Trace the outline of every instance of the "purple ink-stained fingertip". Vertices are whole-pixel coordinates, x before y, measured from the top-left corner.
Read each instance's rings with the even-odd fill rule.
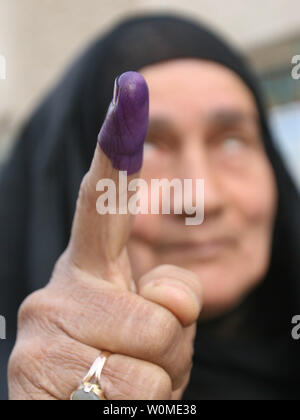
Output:
[[[142,165],[144,142],[148,130],[149,114],[149,94],[146,82],[142,75],[136,72],[130,71],[122,74],[116,78],[114,88],[113,98],[108,109],[105,120],[98,135],[98,141],[100,146],[103,151],[111,161],[114,168],[125,171],[130,175],[139,171]]]

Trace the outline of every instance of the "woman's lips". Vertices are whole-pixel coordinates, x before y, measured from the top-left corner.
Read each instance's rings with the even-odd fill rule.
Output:
[[[164,259],[169,259],[173,261],[192,260],[213,260],[223,255],[227,251],[234,246],[234,240],[227,238],[221,239],[215,239],[202,242],[188,242],[161,244],[155,247],[157,252],[159,252]]]

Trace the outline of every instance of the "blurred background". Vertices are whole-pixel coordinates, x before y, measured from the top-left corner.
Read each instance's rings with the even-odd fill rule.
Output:
[[[161,12],[165,11],[181,13],[206,22],[223,34],[248,56],[259,75],[263,88],[266,92],[272,125],[276,134],[276,141],[300,189],[300,80],[292,79],[292,58],[296,55],[300,55],[300,0],[252,0],[247,2],[238,0],[158,0],[0,0],[0,164],[5,160],[13,143],[13,138],[24,120],[28,117],[41,98],[62,73],[66,66],[84,47],[89,41],[106,30],[112,24],[125,16],[143,12]]]

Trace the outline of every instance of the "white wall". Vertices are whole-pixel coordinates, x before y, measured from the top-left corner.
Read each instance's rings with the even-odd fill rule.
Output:
[[[180,11],[214,24],[226,35],[243,49],[247,49],[273,39],[281,38],[294,31],[300,29],[300,0],[294,0],[189,0],[185,1],[179,0],[0,0],[0,54],[5,55],[7,63],[7,76],[5,81],[0,80],[0,125],[8,130],[16,126],[28,114],[51,83],[55,80],[72,57],[94,36],[108,27],[117,18],[132,12],[168,10]],[[0,130],[0,149],[1,147],[1,128]]]

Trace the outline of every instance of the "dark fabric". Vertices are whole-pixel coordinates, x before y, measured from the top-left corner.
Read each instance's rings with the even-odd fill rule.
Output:
[[[115,77],[124,71],[135,70],[153,63],[181,57],[197,57],[218,62],[235,71],[252,91],[257,103],[266,150],[276,175],[280,199],[274,234],[272,258],[269,271],[263,283],[232,313],[204,324],[199,324],[195,346],[194,366],[190,383],[184,398],[205,399],[294,399],[300,396],[300,365],[299,342],[291,340],[291,320],[293,315],[300,314],[299,266],[300,234],[299,214],[300,210],[299,196],[272,142],[258,88],[247,63],[218,37],[204,27],[180,17],[179,16],[140,16],[123,21],[110,32],[92,44],[69,69],[56,87],[46,98],[22,130],[11,158],[0,173],[0,286],[0,313],[7,317],[9,341],[0,342],[0,398],[7,397],[3,387],[8,355],[15,336],[17,309],[22,299],[32,291],[42,287],[48,282],[54,263],[65,247],[68,241],[80,181],[90,164],[98,133],[110,101]]]

